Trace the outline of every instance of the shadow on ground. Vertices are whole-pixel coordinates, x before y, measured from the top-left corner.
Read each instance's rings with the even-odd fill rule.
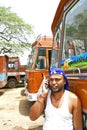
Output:
[[[40,126],[35,128],[29,129],[27,130],[42,130],[42,126]]]
[[[0,91],[0,96],[1,96],[5,93],[3,91]]]
[[[12,127],[12,130],[42,130],[42,126],[37,127],[35,128],[29,129],[25,129],[21,127],[17,126],[16,125],[13,129]]]
[[[24,115],[25,116],[29,116],[29,110],[31,106],[32,106],[34,102],[30,102],[26,99],[22,100],[20,100],[19,106],[19,110],[20,114]]]

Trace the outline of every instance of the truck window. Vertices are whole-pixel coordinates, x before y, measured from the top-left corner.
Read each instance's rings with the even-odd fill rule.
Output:
[[[9,62],[8,67],[10,69],[12,69],[17,70],[18,68],[18,62]]]
[[[60,22],[60,24],[56,27],[55,31],[55,35],[53,43],[52,55],[51,62],[51,68],[59,67],[58,66],[58,60],[60,48],[60,41],[62,29],[62,22]]]
[[[66,61],[67,63],[65,64],[70,64],[69,68],[67,69],[71,69],[69,70],[76,68],[76,67],[81,68],[85,68],[87,66],[86,63],[87,65],[86,59],[87,61],[87,5],[86,7],[87,1],[85,0],[81,0],[71,8],[67,14],[66,12],[65,21],[64,38],[64,43],[62,57],[61,65],[65,65],[64,64]],[[80,62],[83,61],[82,63]],[[63,67],[65,66],[61,66]]]
[[[37,70],[42,69],[46,69],[46,48],[38,48],[38,54],[37,58],[36,65],[35,69]]]

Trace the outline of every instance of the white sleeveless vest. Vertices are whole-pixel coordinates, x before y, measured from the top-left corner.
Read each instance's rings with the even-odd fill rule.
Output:
[[[49,91],[47,99],[47,103],[45,111],[45,121],[43,125],[43,130],[73,130],[73,126],[72,115],[69,111],[68,106],[68,92],[69,91],[65,90],[64,95],[64,99],[62,104],[60,108],[56,108],[52,105],[50,97],[51,92]]]

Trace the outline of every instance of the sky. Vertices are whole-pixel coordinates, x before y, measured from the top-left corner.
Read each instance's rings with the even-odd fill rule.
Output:
[[[11,7],[11,10],[17,14],[19,16],[27,23],[32,25],[33,26],[33,30],[35,34],[35,38],[36,37],[41,34],[42,36],[46,35],[47,36],[52,36],[51,27],[55,13],[56,13],[56,10],[58,6],[60,0],[0,0],[0,6]]]

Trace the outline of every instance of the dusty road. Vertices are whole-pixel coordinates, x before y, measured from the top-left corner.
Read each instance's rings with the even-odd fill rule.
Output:
[[[43,115],[38,119],[35,121],[31,121],[29,117],[29,109],[31,105],[31,104],[27,99],[27,98],[24,94],[24,88],[22,87],[17,87],[19,88],[9,89],[5,89],[7,88],[1,89],[0,90],[0,130],[42,130],[42,125],[44,120]]]

